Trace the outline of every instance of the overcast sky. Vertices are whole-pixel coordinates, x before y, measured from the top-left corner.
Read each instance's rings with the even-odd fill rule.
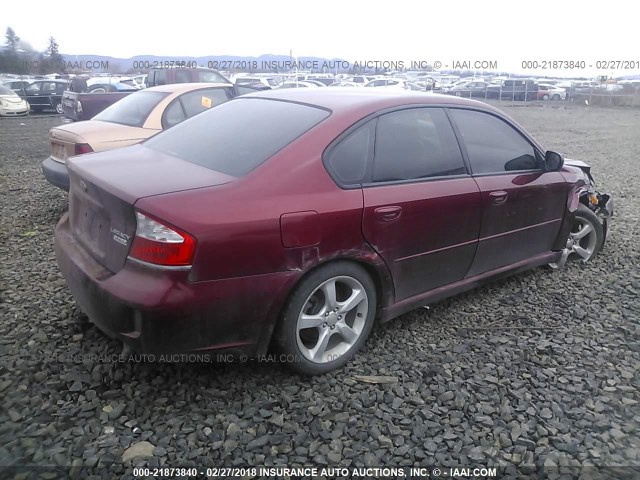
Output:
[[[640,60],[636,6],[617,0],[594,3],[586,1],[544,2],[525,2],[496,0],[410,1],[297,0],[199,2],[188,0],[173,2],[126,1],[122,2],[93,2],[70,0],[59,2],[31,0],[26,4],[17,1],[3,2],[0,28],[3,34],[8,26],[37,50],[44,50],[51,35],[58,41],[61,53],[106,55],[126,58],[142,54],[179,56],[288,54],[338,58],[354,61],[440,60],[444,65],[455,60],[496,60],[500,69],[519,69],[522,60],[584,60],[588,64],[600,60]]]

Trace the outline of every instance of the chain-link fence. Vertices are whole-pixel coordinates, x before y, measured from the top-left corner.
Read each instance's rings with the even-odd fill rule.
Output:
[[[520,83],[516,82],[504,85],[491,85],[487,87],[475,89],[470,87],[441,92],[461,97],[491,100],[496,100],[513,104],[539,103],[546,102],[559,103],[557,102],[576,103],[594,106],[615,106],[640,107],[640,84],[613,84],[593,85],[586,87],[568,87],[564,88],[554,87],[550,91],[528,81]]]

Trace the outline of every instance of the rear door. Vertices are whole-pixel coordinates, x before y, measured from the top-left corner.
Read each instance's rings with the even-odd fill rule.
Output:
[[[421,107],[404,109],[384,114],[368,124],[370,137],[375,136],[371,145],[371,156],[363,189],[364,208],[363,217],[363,235],[387,264],[393,276],[396,301],[463,279],[474,259],[480,227],[481,211],[481,199],[478,187],[467,171],[451,125],[443,108]]]
[[[495,115],[480,111],[451,108],[450,113],[459,134],[460,141],[482,195],[482,224],[476,257],[467,276],[471,276],[529,259],[534,256],[551,250],[553,243],[559,232],[567,203],[568,187],[560,172],[543,172],[541,154],[514,125]]]

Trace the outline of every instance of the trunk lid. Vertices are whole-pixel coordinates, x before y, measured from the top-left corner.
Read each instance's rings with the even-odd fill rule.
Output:
[[[83,155],[69,159],[68,166],[70,181],[69,204],[69,214],[72,233],[79,243],[101,264],[115,274],[124,266],[136,230],[135,203],[140,198],[224,184],[233,181],[233,177],[137,145],[116,151]],[[179,226],[180,219],[164,219]]]
[[[126,146],[140,142],[157,133],[158,131],[99,121],[88,120],[59,127],[52,128],[49,135],[50,139],[50,154],[54,160],[64,163],[67,159],[75,154],[75,143],[88,143],[95,152],[103,151]]]

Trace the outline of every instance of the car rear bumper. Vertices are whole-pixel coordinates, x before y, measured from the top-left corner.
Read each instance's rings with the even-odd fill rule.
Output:
[[[42,162],[42,171],[47,181],[53,185],[68,192],[70,187],[68,170],[65,164],[56,161],[49,157]]]
[[[184,353],[214,351],[251,355],[265,352],[273,326],[283,303],[288,287],[296,273],[288,272],[201,282],[189,282],[189,272],[153,269],[130,261],[116,274],[109,272],[91,257],[83,247],[75,241],[70,229],[68,214],[65,214],[55,228],[55,249],[58,264],[76,301],[92,322],[106,334],[121,341],[135,351],[142,353]]]

